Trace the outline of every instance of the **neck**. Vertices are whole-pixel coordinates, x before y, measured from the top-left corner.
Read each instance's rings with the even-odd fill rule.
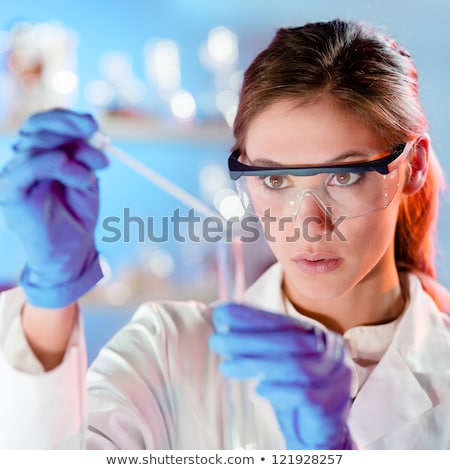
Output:
[[[378,265],[365,277],[349,291],[338,297],[328,300],[322,300],[299,298],[291,293],[284,283],[283,288],[288,298],[299,312],[318,321],[328,328],[342,334],[349,329],[356,326],[388,323],[398,317],[404,309],[405,301],[399,277],[394,263],[392,269],[386,270],[386,266]]]

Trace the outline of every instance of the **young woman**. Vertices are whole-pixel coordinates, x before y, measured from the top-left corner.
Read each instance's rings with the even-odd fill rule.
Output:
[[[33,116],[23,125],[13,159],[0,176],[0,196],[7,220],[21,238],[28,258],[19,287],[1,296],[1,374],[0,447],[202,449],[224,448],[230,426],[224,405],[227,376],[248,379],[245,391],[253,404],[253,446],[269,449],[450,449],[450,328],[447,291],[434,281],[433,232],[437,211],[440,170],[427,133],[427,122],[418,99],[417,75],[410,56],[392,40],[367,25],[337,20],[279,30],[270,46],[258,55],[246,72],[234,129],[236,142],[228,164],[247,212],[260,217],[277,262],[248,289],[244,303],[206,306],[195,302],[164,302],[143,304],[129,324],[106,345],[86,375],[82,327],[76,301],[101,278],[93,236],[97,215],[98,193],[94,172],[107,164],[103,154],[86,143],[97,127],[92,117],[58,109]]]

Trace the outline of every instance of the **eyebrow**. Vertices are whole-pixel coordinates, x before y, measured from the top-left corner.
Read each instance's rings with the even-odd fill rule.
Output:
[[[358,160],[372,156],[378,156],[385,152],[381,152],[375,155],[371,154],[364,153],[359,151],[350,151],[336,157],[326,161],[319,164],[306,164],[301,166],[325,166],[331,163],[339,162],[344,160],[353,159],[358,159]],[[274,161],[265,158],[252,160],[246,154],[246,157],[252,165],[273,168],[287,167],[291,167],[294,165],[290,164],[284,165]]]

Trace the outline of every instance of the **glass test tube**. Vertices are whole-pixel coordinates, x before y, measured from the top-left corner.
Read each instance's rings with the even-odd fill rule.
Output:
[[[226,384],[224,410],[225,421],[224,425],[225,449],[258,449],[257,432],[254,413],[254,406],[250,397],[250,382],[228,378]],[[242,243],[239,236],[234,236],[231,241],[221,240],[218,245],[218,264],[219,298],[221,302],[243,302],[245,287],[245,274],[243,262]]]

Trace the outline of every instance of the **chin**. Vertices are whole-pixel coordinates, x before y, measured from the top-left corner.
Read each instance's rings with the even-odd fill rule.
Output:
[[[339,286],[333,285],[327,285],[323,283],[314,283],[316,284],[304,285],[295,285],[294,287],[295,291],[294,295],[296,294],[301,296],[303,298],[315,301],[327,301],[335,299],[345,294],[348,290]]]
[[[300,297],[316,301],[325,301],[337,298],[345,294],[351,290],[357,282],[343,272],[342,266],[329,272],[310,273],[306,273],[298,269],[295,263],[289,263],[289,266],[284,265],[285,278],[284,281],[285,288],[290,295],[296,297]]]

